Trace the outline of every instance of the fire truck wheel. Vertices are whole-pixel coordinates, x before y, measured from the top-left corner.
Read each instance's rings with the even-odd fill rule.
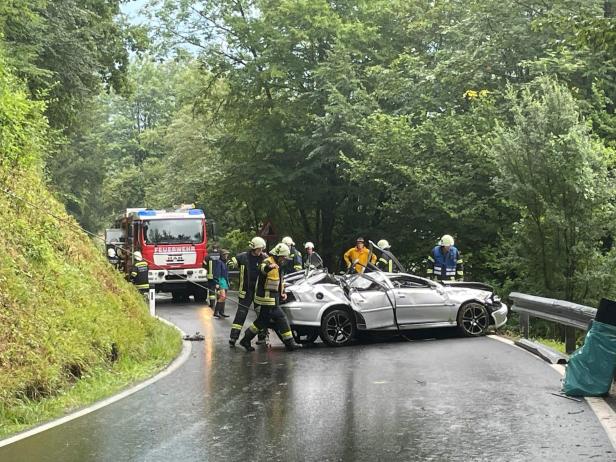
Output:
[[[196,303],[206,303],[208,300],[208,295],[207,290],[199,288],[200,289],[196,289],[194,293],[193,292],[194,299]]]
[[[172,298],[173,302],[177,303],[181,302],[183,297],[181,296],[183,295],[182,293],[178,291],[174,291],[173,293],[172,291]]]

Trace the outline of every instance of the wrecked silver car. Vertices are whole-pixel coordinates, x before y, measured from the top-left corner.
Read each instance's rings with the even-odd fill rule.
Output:
[[[305,343],[314,342],[319,336],[327,345],[340,346],[350,344],[360,331],[398,331],[442,327],[455,327],[465,336],[483,336],[488,329],[501,327],[507,320],[508,309],[487,285],[470,282],[459,282],[441,283],[406,273],[373,272],[335,276],[323,270],[306,274],[298,274],[288,279],[287,300],[282,306],[298,341]]]

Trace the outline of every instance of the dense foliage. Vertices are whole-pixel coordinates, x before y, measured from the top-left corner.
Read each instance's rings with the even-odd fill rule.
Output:
[[[359,234],[376,240],[387,237],[403,263],[422,274],[426,253],[443,233],[453,233],[466,260],[470,278],[497,284],[505,292],[516,289],[588,303],[616,291],[613,244],[613,164],[616,141],[616,34],[612,3],[599,0],[518,1],[476,0],[413,1],[393,0],[150,0],[147,9],[152,44],[126,67],[126,46],[142,50],[142,28],[127,25],[116,14],[118,2],[89,2],[100,19],[95,26],[84,19],[82,33],[96,41],[101,29],[114,38],[82,51],[96,66],[98,79],[87,105],[56,126],[71,127],[68,139],[47,162],[55,186],[79,221],[92,229],[102,229],[117,212],[130,205],[160,207],[195,201],[220,224],[227,243],[237,248],[268,219],[280,235],[291,234],[297,242],[313,240],[331,268],[337,268],[342,253]],[[9,31],[28,31],[30,41],[12,41],[13,56],[30,57],[19,75],[37,74],[34,69],[56,72],[55,81],[64,81],[58,70],[44,66],[37,40],[53,12],[45,0],[31,1],[31,15],[19,18],[26,28],[4,21]],[[116,73],[105,72],[111,62]]]
[[[54,139],[44,114],[46,104],[30,100],[26,86],[10,71],[9,62],[0,46],[0,436],[62,413],[62,405],[49,411],[31,412],[31,407],[41,403],[41,399],[66,394],[76,383],[95,375],[103,377],[118,388],[147,375],[169,362],[179,349],[181,342],[176,331],[152,318],[137,291],[109,266],[100,251],[78,227],[76,222],[46,188],[42,173],[42,159]],[[63,404],[70,407],[85,404],[76,399]],[[110,394],[115,388],[102,390]]]
[[[444,232],[453,233],[467,260],[470,276],[503,287],[590,303],[615,291],[612,244],[614,119],[616,36],[610,2],[565,0],[555,2],[481,1],[406,2],[402,1],[184,1],[162,2],[151,0],[149,9],[158,51],[181,60],[189,52],[185,67],[195,77],[180,80],[176,91],[195,95],[176,108],[171,123],[159,131],[165,151],[143,169],[146,184],[143,200],[153,206],[195,199],[228,230],[255,232],[266,219],[271,219],[279,233],[314,241],[333,268],[356,235],[390,239],[398,256],[411,268],[421,273],[426,252]]]

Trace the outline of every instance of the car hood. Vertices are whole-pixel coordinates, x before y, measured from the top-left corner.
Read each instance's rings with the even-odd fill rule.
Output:
[[[450,299],[451,300],[460,303],[470,300],[474,299],[479,301],[483,301],[490,298],[492,296],[492,292],[487,290],[483,290],[463,287],[450,287],[444,286],[445,292]]]

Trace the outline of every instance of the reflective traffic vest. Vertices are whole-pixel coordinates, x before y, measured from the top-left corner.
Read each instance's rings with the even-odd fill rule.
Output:
[[[454,280],[457,278],[462,279],[464,274],[463,271],[463,260],[458,249],[452,245],[447,253],[443,253],[442,247],[437,245],[432,250],[431,254],[428,258],[428,276],[432,276],[437,279],[444,280]]]
[[[264,259],[260,266],[260,273],[257,282],[254,300],[255,304],[269,306],[276,306],[276,296],[284,292],[284,281],[282,271],[277,267],[272,268],[270,265],[275,265],[276,263],[275,257],[272,256]]]

